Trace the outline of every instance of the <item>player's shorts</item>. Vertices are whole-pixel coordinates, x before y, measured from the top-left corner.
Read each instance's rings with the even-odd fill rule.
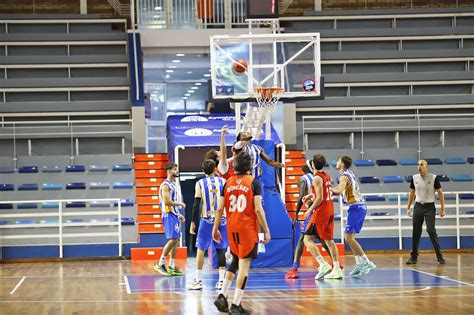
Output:
[[[225,218],[224,217],[218,229],[221,234],[223,240],[219,243],[215,242],[212,238],[213,223],[209,223],[209,222],[203,219],[200,220],[199,229],[197,234],[196,247],[201,250],[207,250],[210,246],[212,242],[213,242],[216,249],[226,249],[228,246],[227,227]]]
[[[304,234],[306,231],[308,225],[311,219],[314,214],[314,210],[313,212],[304,222],[301,229],[301,234]]]
[[[366,204],[362,203],[356,203],[358,204],[353,204],[349,206],[347,220],[345,228],[345,233],[351,234],[354,233],[360,233],[361,230],[367,213],[367,208]]]
[[[324,241],[329,240],[333,240],[334,232],[334,225],[333,216],[332,216],[326,221],[328,222],[310,222],[305,232],[305,235],[309,235],[314,236],[320,240]]]
[[[179,219],[175,214],[167,212],[163,214],[163,218],[162,219],[164,227],[166,240],[167,239],[175,239],[180,237],[181,226],[181,222]]]
[[[254,244],[248,243],[250,244],[234,244],[231,240],[229,243],[231,254],[238,257],[240,259],[244,259],[249,258],[253,259],[257,258],[258,254],[258,243]]]

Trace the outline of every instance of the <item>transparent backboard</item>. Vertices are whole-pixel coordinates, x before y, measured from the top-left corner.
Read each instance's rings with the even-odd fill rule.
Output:
[[[280,99],[316,99],[323,98],[323,83],[321,78],[320,59],[320,40],[319,33],[303,33],[299,34],[253,34],[234,36],[226,35],[212,36],[210,44],[211,62],[212,96],[214,100],[223,100],[246,101],[255,99],[255,88],[283,88]],[[241,68],[246,67],[245,71]]]

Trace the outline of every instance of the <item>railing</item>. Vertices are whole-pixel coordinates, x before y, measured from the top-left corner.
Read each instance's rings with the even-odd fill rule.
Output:
[[[356,114],[355,109],[352,115],[332,115],[302,116],[303,140],[304,151],[310,150],[308,136],[309,133],[327,132],[350,132],[350,139],[351,149],[354,149],[354,132],[361,132],[361,154],[363,159],[364,153],[364,132],[369,131],[393,131],[395,135],[395,144],[399,149],[399,131],[408,131],[412,130],[418,132],[418,147],[417,149],[418,157],[421,158],[421,131],[436,129],[440,131],[440,142],[444,147],[445,143],[445,134],[442,129],[474,129],[474,113],[442,114],[420,114],[418,108],[414,114],[395,114],[373,115],[366,115]],[[327,126],[311,127],[307,127],[311,121],[320,123],[324,122]],[[352,126],[341,126],[341,123],[352,123]],[[424,126],[423,122],[432,123]],[[466,121],[461,121],[458,119],[466,119]]]
[[[394,230],[398,231],[398,237],[399,249],[403,250],[403,230],[412,230],[412,225],[402,225],[403,221],[411,220],[411,217],[402,212],[402,207],[406,210],[406,205],[402,204],[401,195],[407,195],[407,193],[370,193],[362,195],[397,196],[397,205],[372,205],[368,201],[367,206],[368,210],[395,210],[397,211],[396,215],[376,216],[372,216],[368,213],[365,220],[397,220],[397,225],[372,226],[368,226],[367,221],[362,231],[385,231]],[[460,214],[460,209],[469,208],[474,208],[474,203],[460,203],[459,194],[472,194],[474,191],[465,191],[463,192],[444,192],[445,200],[445,206],[447,214],[449,209],[455,209],[455,214],[448,214],[441,220],[456,219],[456,225],[447,225],[437,224],[436,229],[439,230],[449,230],[456,229],[456,245],[459,250],[461,246],[461,229],[465,230],[474,229],[474,225],[460,225],[460,219],[467,219],[474,218],[474,214]],[[343,206],[341,197],[339,198],[340,220],[340,230],[342,242],[344,242],[344,222],[347,221],[347,207]],[[454,204],[450,203],[450,199],[445,198],[450,195],[455,195]]]
[[[0,235],[0,240],[19,239],[58,239],[59,253],[59,257],[63,259],[63,254],[64,238],[95,237],[116,236],[118,245],[118,256],[122,256],[121,211],[121,199],[115,198],[107,198],[105,199],[69,199],[47,200],[33,200],[11,201],[0,201],[0,204],[20,204],[33,203],[56,202],[59,204],[58,212],[44,212],[20,213],[0,214],[0,219],[17,218],[40,218],[57,219],[57,222],[45,223],[23,224],[6,224],[0,225],[0,229],[45,228],[58,228],[58,233],[38,234],[4,235]],[[64,204],[67,202],[89,202],[92,201],[108,201],[117,203],[117,210],[99,211],[64,211]],[[91,227],[93,226],[116,226],[118,231],[112,232],[96,232],[74,233],[64,233],[63,227]],[[76,217],[78,216],[102,216],[117,217],[117,221],[101,222],[76,222],[66,223],[62,221],[66,217]],[[75,245],[78,243],[68,243],[65,245]]]
[[[198,28],[212,28],[216,27],[221,28],[230,28],[234,26],[245,25],[246,11],[246,0],[137,0],[138,28],[145,29],[175,29]]]
[[[280,194],[283,204],[287,203],[286,202],[286,146],[284,143],[280,143],[276,145],[277,150],[278,149],[280,149],[280,156],[278,156],[278,150],[275,154],[276,158],[277,161],[282,163],[285,166],[282,168],[277,170],[277,181],[279,188]],[[278,179],[280,176],[281,180],[282,181],[278,180]]]

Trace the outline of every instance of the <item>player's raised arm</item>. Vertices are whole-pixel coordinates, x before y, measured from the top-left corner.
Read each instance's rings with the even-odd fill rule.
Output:
[[[341,176],[339,179],[339,184],[335,187],[332,188],[332,193],[335,195],[340,195],[346,188],[350,183],[350,180],[346,177],[348,176]]]
[[[227,172],[228,168],[227,155],[227,151],[226,147],[225,138],[227,132],[228,126],[226,125],[225,124],[221,130],[220,149],[220,155],[221,157],[218,165],[218,169],[220,173],[224,174]]]
[[[264,149],[260,147],[260,156],[266,163],[275,168],[283,168],[285,164],[277,162],[271,159],[268,155],[264,150]]]

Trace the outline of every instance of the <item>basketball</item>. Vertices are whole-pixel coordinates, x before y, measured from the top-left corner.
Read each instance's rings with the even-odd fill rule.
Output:
[[[247,69],[247,67],[248,65],[246,60],[240,59],[234,62],[232,69],[235,74],[240,74],[244,73]]]

